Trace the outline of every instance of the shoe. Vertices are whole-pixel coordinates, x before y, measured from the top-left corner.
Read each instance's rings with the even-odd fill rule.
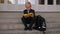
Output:
[[[42,26],[42,28],[47,28],[43,26]]]
[[[46,27],[42,26],[42,30],[45,31],[46,31]]]

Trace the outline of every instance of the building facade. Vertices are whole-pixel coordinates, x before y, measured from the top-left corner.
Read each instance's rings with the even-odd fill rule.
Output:
[[[29,1],[30,2],[32,3],[32,8],[37,11],[44,12],[60,12],[60,0],[0,0],[0,11],[23,11],[25,8],[25,2]]]

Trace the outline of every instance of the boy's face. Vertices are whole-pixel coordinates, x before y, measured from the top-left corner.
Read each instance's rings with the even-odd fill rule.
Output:
[[[28,3],[25,4],[26,8],[31,8],[31,5]]]

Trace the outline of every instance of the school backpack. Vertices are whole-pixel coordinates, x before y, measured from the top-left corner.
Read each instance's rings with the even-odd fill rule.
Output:
[[[41,17],[43,16],[38,15],[36,16],[35,17],[35,26],[33,28],[40,31],[46,31],[46,23],[45,18]]]

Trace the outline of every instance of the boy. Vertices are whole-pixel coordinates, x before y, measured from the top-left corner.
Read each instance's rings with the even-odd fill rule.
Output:
[[[26,8],[23,12],[23,14],[22,21],[25,27],[24,30],[32,30],[32,26],[34,23],[35,12],[32,8],[31,10],[31,3],[30,2],[26,2],[25,5]],[[28,23],[29,25],[30,26],[27,25]]]

